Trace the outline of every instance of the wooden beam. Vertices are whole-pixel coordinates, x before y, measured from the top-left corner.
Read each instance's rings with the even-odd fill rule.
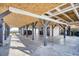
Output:
[[[74,22],[73,19],[70,18],[67,14],[63,13],[62,12],[63,15],[67,17],[67,18],[73,22]],[[60,13],[63,11],[58,8],[55,9]]]
[[[58,24],[64,29],[65,25]]]
[[[73,3],[71,3],[71,5],[74,9],[73,10],[76,15],[79,21],[79,16],[78,12]]]
[[[69,24],[69,22],[64,19],[60,18],[62,17],[56,16],[54,17],[59,18],[57,20],[61,21],[61,20]]]
[[[6,16],[11,13],[9,10],[6,10],[6,11],[0,14],[0,18],[2,18]]]
[[[47,12],[50,16],[51,15],[53,16],[51,17],[56,16],[60,14],[62,14],[69,11],[73,10],[74,8],[71,8],[67,9],[59,13],[54,14],[49,11]],[[79,8],[79,6],[75,6],[75,10],[76,9]]]
[[[68,24],[62,22],[57,20],[52,19],[43,15],[39,15],[26,11],[19,9],[11,7],[9,7],[9,11],[15,13],[24,15],[33,17],[38,18],[41,20],[51,21],[56,23],[68,25]]]

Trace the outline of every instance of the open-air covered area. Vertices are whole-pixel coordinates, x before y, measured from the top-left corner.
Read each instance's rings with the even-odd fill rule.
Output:
[[[79,56],[79,46],[78,48],[79,44],[79,3],[0,3],[0,56]]]

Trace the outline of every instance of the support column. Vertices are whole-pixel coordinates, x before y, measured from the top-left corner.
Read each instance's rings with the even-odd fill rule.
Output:
[[[41,27],[40,30],[40,35],[43,35],[43,27]]]
[[[35,29],[34,23],[32,23],[32,40],[34,40],[34,27]]]
[[[36,25],[38,22],[37,20],[34,25],[35,27],[35,36],[36,34],[36,29],[37,29]]]
[[[37,40],[39,36],[39,28],[37,26],[36,31],[36,36],[35,34]]]
[[[40,27],[38,27],[38,36],[40,36]]]
[[[21,34],[21,28],[19,28],[19,34]]]
[[[64,26],[64,45],[66,42],[66,28]]]
[[[9,27],[8,26],[4,21],[3,19],[2,26],[2,33],[3,31],[2,36],[2,41],[3,43],[2,44],[3,46],[9,43],[9,39],[7,39],[9,35]]]
[[[56,26],[57,25],[52,25],[52,36],[54,36],[54,29]]]
[[[28,24],[26,27],[26,37],[28,37]]]
[[[48,21],[45,21],[44,24],[43,29],[44,41],[44,46],[47,46],[47,42],[48,38],[47,37],[47,33]]]
[[[5,45],[6,35],[5,37],[6,32],[5,34],[6,27],[5,29],[5,23],[3,22],[2,26],[3,24],[3,46]]]
[[[21,26],[21,36],[23,33],[23,28]]]
[[[70,33],[71,29],[70,31],[70,26],[68,26],[67,33],[68,36],[70,36],[71,32]]]
[[[60,30],[58,25],[56,25],[53,30],[53,36],[57,37],[58,35],[59,37],[59,30]]]
[[[35,27],[35,36],[36,34],[36,25]]]
[[[52,26],[50,26],[50,37],[52,37],[52,33],[53,29],[52,31]]]
[[[53,35],[53,24],[52,26],[52,37]]]
[[[4,37],[4,43],[3,41],[4,45],[5,45],[10,43],[10,39],[6,39],[8,38],[10,33],[10,29],[8,25],[7,25],[5,22],[3,26],[5,27],[5,31],[3,32],[5,32]]]
[[[0,19],[0,46],[4,45],[3,44],[3,24],[2,26],[3,22],[3,19]]]
[[[26,36],[26,26],[23,26],[23,35]]]
[[[23,36],[24,33],[24,28],[22,26],[21,30]]]
[[[7,29],[6,33],[7,31],[7,38],[9,36],[10,32],[10,28],[6,23]]]

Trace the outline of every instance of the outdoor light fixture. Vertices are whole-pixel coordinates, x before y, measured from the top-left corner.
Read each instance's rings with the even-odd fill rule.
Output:
[[[9,11],[15,13],[24,15],[33,17],[38,18],[41,20],[51,21],[59,24],[63,24],[68,26],[68,24],[61,22],[57,20],[52,19],[48,17],[42,16],[44,15],[39,15],[26,11],[16,8],[12,7],[9,7]]]

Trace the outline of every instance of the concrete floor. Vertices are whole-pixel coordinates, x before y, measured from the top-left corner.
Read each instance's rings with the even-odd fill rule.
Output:
[[[0,47],[0,55],[3,56],[71,56],[75,55],[73,56],[77,55],[75,56],[79,55],[79,37],[72,36],[74,37],[70,36],[67,36],[66,38],[66,42],[64,45],[63,36],[51,37],[47,37],[49,38],[48,43],[48,45],[47,46],[43,46],[43,36],[39,36],[41,37],[37,36],[36,35],[35,40],[32,40],[31,36],[27,36],[29,37],[27,39],[26,36],[16,35],[18,36],[15,35],[10,37],[7,39],[11,39],[10,44],[6,45],[7,46]]]
[[[26,48],[21,42],[18,37],[14,35],[14,36],[9,37],[8,39],[12,39],[11,40],[9,44],[2,47],[0,47],[0,55],[3,56],[30,56],[29,53],[31,53],[27,50],[26,49]]]
[[[28,55],[29,51],[27,49],[26,51],[26,46],[24,46],[24,43],[23,45],[17,36],[13,36],[12,38],[11,36],[11,41],[10,45],[9,49],[10,47],[9,52],[9,56],[29,56],[29,53]]]

